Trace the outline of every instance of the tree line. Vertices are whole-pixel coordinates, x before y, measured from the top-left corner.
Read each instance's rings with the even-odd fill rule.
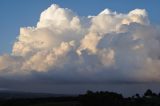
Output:
[[[0,98],[0,106],[160,106],[160,94],[157,94],[153,92],[149,88],[143,95],[137,94],[134,95],[130,97],[123,97],[123,95],[118,93],[105,91],[99,91],[95,92],[91,91],[88,91],[84,94],[76,96],[72,96],[56,97],[39,98],[29,99],[25,98],[21,99],[11,98],[8,99]]]

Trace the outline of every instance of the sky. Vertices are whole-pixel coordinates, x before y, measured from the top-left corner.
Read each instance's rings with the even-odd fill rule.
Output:
[[[107,87],[102,85],[107,84],[119,84],[115,86],[119,86],[121,84],[125,84],[121,89],[125,88],[129,84],[147,83],[148,84],[160,82],[160,74],[159,70],[160,66],[160,24],[159,15],[160,8],[159,6],[160,0],[150,1],[143,0],[139,1],[123,0],[118,2],[117,0],[102,0],[98,1],[84,0],[68,0],[67,2],[63,0],[1,0],[0,3],[0,46],[0,88],[22,90],[45,92],[71,93],[70,88],[75,86],[74,93],[81,92],[88,89],[104,89]],[[108,88],[116,90],[113,85]]]

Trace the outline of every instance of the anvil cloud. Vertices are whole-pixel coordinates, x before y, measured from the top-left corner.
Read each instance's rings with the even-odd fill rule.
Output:
[[[31,76],[36,78],[42,76],[47,78],[52,81],[85,82],[99,82],[120,81],[129,82],[127,81],[139,82],[160,81],[160,27],[152,25],[148,18],[147,10],[141,9],[137,9],[133,10],[128,13],[120,13],[114,12],[108,9],[104,10],[95,16],[79,16],[73,11],[67,8],[62,8],[56,4],[52,4],[49,8],[45,10],[41,13],[39,21],[36,26],[30,27],[20,28],[20,33],[15,42],[11,54],[5,54],[0,56],[0,75],[3,77],[18,77],[23,76],[28,79]]]

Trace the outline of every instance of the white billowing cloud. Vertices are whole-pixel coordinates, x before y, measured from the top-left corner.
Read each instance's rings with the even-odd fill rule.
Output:
[[[103,65],[107,67],[111,65],[114,65],[115,59],[114,60],[115,52],[115,51],[111,49],[103,49],[103,51],[102,49],[98,55],[100,56],[100,59]]]
[[[97,47],[96,47],[98,43],[101,38],[101,37],[96,34],[98,33],[94,33],[92,32],[90,33],[86,35],[84,35],[86,36],[82,39],[80,48],[77,50],[77,52],[80,56],[82,50],[88,49],[86,50],[88,50],[92,53],[96,53],[97,51]]]
[[[83,33],[83,28],[81,28],[80,20],[77,15],[74,14],[71,10],[67,9],[60,8],[58,5],[53,4],[46,10],[41,14],[40,21],[38,22],[37,27],[33,27],[21,28],[20,31],[20,36],[18,37],[18,41],[16,42],[15,43],[13,47],[13,54],[17,55],[21,55],[23,56],[29,54],[33,54],[38,51],[51,49],[55,47],[57,47],[63,42],[69,42],[73,40],[79,40],[81,34],[85,33],[84,31]]]
[[[22,67],[22,70],[26,70],[31,71],[29,70],[41,71],[39,72],[44,71],[49,70],[49,69],[54,67],[55,66],[63,65],[64,60],[65,62],[66,57],[65,57],[67,53],[68,53],[72,46],[74,46],[73,42],[72,41],[68,43],[62,42],[60,46],[61,47],[55,48],[52,49],[54,50],[46,51],[42,51],[38,52],[32,56],[26,61],[25,62]]]
[[[58,5],[54,4],[53,5],[43,12],[42,13],[40,17],[40,20],[37,25],[37,28],[42,28],[46,27],[51,29],[58,33],[61,33],[66,30],[72,30],[76,31],[80,29],[81,25],[80,26],[80,21],[78,17],[78,16],[75,15],[71,10],[66,8],[64,9],[65,8],[60,8]]]
[[[160,28],[156,26],[151,25],[149,21],[147,12],[143,9],[137,9],[130,11],[128,14],[113,12],[107,8],[95,16],[81,17],[79,16],[71,10],[66,8],[62,8],[56,4],[52,4],[49,8],[45,10],[41,13],[39,23],[38,21],[37,26],[33,27],[20,28],[20,33],[16,41],[13,46],[12,53],[0,56],[0,72],[4,74],[16,75],[20,73],[24,75],[33,74],[31,73],[37,74],[53,76],[57,80],[64,80],[66,79],[72,82],[73,81],[107,81],[160,81],[159,75],[160,75],[159,69],[160,63],[160,49],[159,51],[160,43]]]
[[[130,12],[129,11],[128,17],[129,15],[128,21],[132,22],[135,22],[147,25],[148,23],[149,25],[149,21],[147,16],[147,12],[143,9],[136,9],[134,10]],[[130,22],[126,22],[128,23]]]

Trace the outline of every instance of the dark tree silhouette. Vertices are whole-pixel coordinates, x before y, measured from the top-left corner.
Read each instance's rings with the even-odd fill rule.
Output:
[[[144,94],[145,97],[152,97],[159,96],[155,93],[153,93],[149,88]]]
[[[138,93],[134,96],[136,96],[136,98],[140,98],[140,95]]]
[[[153,93],[149,88],[144,94],[144,96],[152,96],[153,94]]]

